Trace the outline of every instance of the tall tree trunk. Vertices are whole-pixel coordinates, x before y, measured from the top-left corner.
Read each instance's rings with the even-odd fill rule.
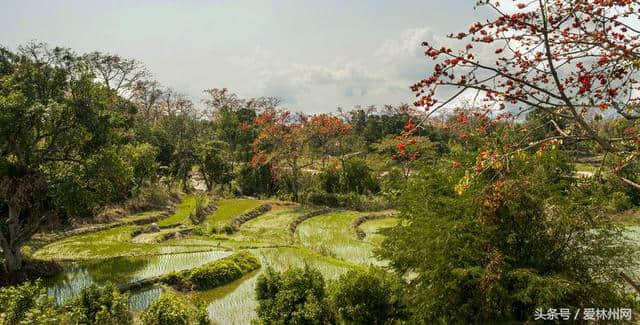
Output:
[[[21,246],[16,247],[2,247],[5,261],[4,262],[5,269],[8,274],[13,274],[22,269],[22,263]]]
[[[292,191],[294,196],[294,200],[295,202],[299,202],[298,191],[298,172],[297,159],[294,158],[292,166]]]
[[[18,234],[20,227],[19,220],[20,209],[10,205],[9,208],[9,215],[7,221],[5,232],[0,232],[0,247],[3,249],[5,269],[7,273],[12,274],[18,271],[22,268],[22,258],[21,251],[22,241],[18,238],[19,234]]]

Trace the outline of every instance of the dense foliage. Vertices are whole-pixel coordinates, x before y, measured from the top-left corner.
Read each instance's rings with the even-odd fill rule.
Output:
[[[394,277],[383,270],[375,268],[371,268],[365,271],[351,271],[343,275],[331,285],[329,301],[338,319],[349,324],[391,324],[406,317],[406,307],[404,301],[404,282],[400,279]]]
[[[398,272],[415,274],[411,281],[410,305],[415,319],[435,322],[475,322],[525,320],[533,318],[535,308],[552,308],[559,305],[568,308],[582,308],[592,305],[637,307],[637,301],[617,275],[619,270],[633,270],[636,255],[622,228],[614,224],[604,209],[606,195],[598,184],[571,178],[572,168],[565,153],[558,148],[546,151],[544,155],[521,151],[510,161],[509,169],[506,173],[497,162],[486,167],[485,172],[473,178],[462,168],[452,168],[452,164],[471,165],[476,163],[473,146],[452,144],[452,154],[423,167],[400,200],[402,224],[388,231],[380,253]]]
[[[167,291],[161,295],[158,299],[153,302],[149,308],[142,313],[140,317],[142,324],[149,325],[156,325],[160,324],[167,325],[200,325],[211,324],[204,306],[198,304],[194,306],[190,303],[171,291]]]
[[[294,268],[281,274],[269,268],[259,277],[256,286],[256,294],[259,304],[256,311],[260,320],[266,324],[324,324],[332,321],[333,316],[327,304],[326,298],[325,280],[319,271],[306,266],[304,269]]]
[[[77,297],[61,306],[56,305],[52,298],[48,296],[41,282],[32,283],[27,282],[19,286],[0,288],[0,298],[3,303],[0,306],[0,324],[99,324],[108,325],[133,324],[133,317],[129,310],[128,295],[123,295],[112,285],[101,287],[93,285],[82,290]]]
[[[291,268],[284,272],[277,272],[270,268],[260,275],[256,284],[256,294],[259,304],[257,311],[260,322],[266,324],[320,324],[335,323],[358,324],[391,324],[406,318],[406,308],[403,301],[404,293],[404,286],[402,280],[378,268],[372,268],[365,270],[352,270],[343,275],[338,279],[329,283],[327,288],[324,278],[319,271],[307,265],[303,268]]]

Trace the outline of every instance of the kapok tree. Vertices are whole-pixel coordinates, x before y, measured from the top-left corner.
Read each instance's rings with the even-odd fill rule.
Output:
[[[293,117],[289,111],[281,110],[269,109],[257,116],[254,124],[261,129],[253,144],[254,154],[252,161],[253,165],[270,163],[277,172],[290,177],[290,184],[293,196],[296,201],[299,199],[299,182],[301,171],[305,166],[301,158],[308,148],[309,140],[309,118],[301,114]]]
[[[309,131],[310,143],[313,148],[320,157],[323,170],[328,157],[335,156],[343,154],[342,150],[345,146],[341,143],[347,139],[343,138],[351,132],[351,125],[347,123],[341,118],[327,114],[317,114],[319,115],[314,115],[309,118]]]
[[[541,149],[552,141],[592,141],[611,157],[617,157],[618,170],[625,167],[640,154],[637,138],[639,127],[637,122],[640,118],[640,103],[637,95],[640,52],[640,31],[637,26],[639,16],[640,2],[633,0],[543,0],[520,2],[484,0],[478,2],[494,12],[494,18],[472,24],[467,31],[451,34],[450,38],[459,40],[461,46],[453,48],[424,43],[426,55],[435,61],[434,69],[428,76],[411,87],[416,95],[415,106],[426,110],[429,116],[455,106],[461,98],[469,99],[477,114],[486,116],[484,128],[503,120],[514,120],[532,111],[555,130],[555,134],[548,135],[542,139],[532,139],[530,130],[522,129],[522,138],[512,143],[503,143],[489,150],[494,158],[507,161],[514,152],[527,148]],[[595,114],[622,117],[628,121],[627,131],[620,137],[612,138],[599,134],[589,119]],[[624,178],[627,183],[639,188],[639,184]]]

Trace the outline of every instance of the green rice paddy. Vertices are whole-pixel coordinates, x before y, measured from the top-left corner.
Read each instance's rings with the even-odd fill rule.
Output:
[[[363,240],[359,240],[350,224],[362,213],[349,211],[333,212],[313,217],[299,224],[293,239],[289,231],[289,225],[299,216],[309,212],[310,208],[297,205],[286,205],[275,202],[272,210],[247,222],[233,235],[213,234],[205,231],[182,238],[176,238],[161,242],[135,242],[131,234],[136,226],[121,226],[111,229],[69,237],[49,244],[34,252],[34,257],[74,262],[65,262],[65,271],[55,278],[48,281],[48,293],[61,302],[77,294],[81,289],[94,283],[103,284],[109,282],[123,284],[176,271],[194,268],[231,254],[235,249],[248,249],[261,260],[262,268],[226,285],[208,291],[183,293],[189,299],[204,301],[211,318],[215,323],[230,324],[249,324],[255,316],[254,286],[258,276],[268,267],[285,270],[291,267],[309,265],[320,270],[327,279],[333,279],[353,268],[361,268],[369,264],[384,264],[373,256],[372,252],[382,239],[377,230],[395,225],[398,220],[392,218],[367,221],[359,226],[368,236]],[[205,219],[201,227],[207,229],[227,224],[231,218],[261,205],[264,201],[245,199],[231,199],[216,202],[218,209]],[[195,196],[185,196],[173,214],[157,223],[162,226],[174,226],[176,230],[184,226],[191,226],[188,216],[195,208]],[[130,303],[133,310],[138,311],[144,309],[166,289],[162,287],[150,287],[131,293]]]

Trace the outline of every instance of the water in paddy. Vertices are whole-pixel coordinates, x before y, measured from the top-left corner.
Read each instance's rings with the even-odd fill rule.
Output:
[[[306,264],[319,270],[326,279],[335,279],[356,265],[316,254],[305,248],[282,247],[250,250],[253,254],[260,258],[263,267],[258,271],[253,272],[238,280],[221,287],[206,291],[195,293],[195,297],[203,301],[209,302],[207,310],[214,323],[227,324],[248,324],[257,317],[255,310],[257,303],[255,296],[255,284],[260,273],[270,266],[279,271],[283,271],[293,267],[302,267]]]
[[[231,254],[230,252],[213,250],[205,252],[183,253],[141,257],[121,257],[104,260],[100,260],[72,263],[65,266],[61,274],[47,282],[48,294],[55,298],[56,302],[60,304],[79,293],[82,289],[94,284],[102,285],[107,283],[122,284],[147,278],[161,275],[171,272],[194,268],[227,256]],[[133,309],[143,308],[158,297],[161,289],[153,288],[132,294],[130,302]]]

